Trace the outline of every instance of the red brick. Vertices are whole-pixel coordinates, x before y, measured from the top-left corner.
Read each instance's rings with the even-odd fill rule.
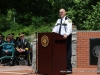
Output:
[[[91,67],[89,68],[93,68],[97,66],[89,65],[89,39],[92,38],[99,38],[100,36],[100,32],[78,32],[77,35],[77,53],[76,51],[77,55],[77,67],[82,67],[83,69],[83,67],[88,68]]]

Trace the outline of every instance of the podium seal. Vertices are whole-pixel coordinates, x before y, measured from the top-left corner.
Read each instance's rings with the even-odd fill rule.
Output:
[[[41,42],[41,43],[43,47],[47,47],[49,43],[49,40],[48,36],[44,35],[43,37],[42,35]]]

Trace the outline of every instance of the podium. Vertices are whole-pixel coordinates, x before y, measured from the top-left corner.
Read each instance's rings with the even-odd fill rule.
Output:
[[[46,75],[66,75],[65,71],[67,71],[67,57],[66,59],[67,53],[66,41],[63,37],[63,36],[60,35],[55,33],[38,33],[38,44],[37,59],[37,69],[39,74]]]

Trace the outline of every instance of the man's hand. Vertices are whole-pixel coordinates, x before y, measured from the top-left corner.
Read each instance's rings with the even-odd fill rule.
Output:
[[[68,36],[65,34],[63,38],[66,39]]]
[[[18,52],[20,52],[20,49],[17,49]]]
[[[25,52],[25,49],[20,48],[21,52]]]

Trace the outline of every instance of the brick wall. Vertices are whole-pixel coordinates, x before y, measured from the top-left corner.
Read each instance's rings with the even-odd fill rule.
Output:
[[[89,65],[89,49],[90,51],[89,46],[89,39],[92,38],[100,38],[100,32],[98,31],[99,32],[95,31],[85,31],[81,32],[83,31],[78,31],[77,34],[77,50],[76,48],[77,52],[77,67],[80,68],[95,68],[98,66],[94,65]]]

